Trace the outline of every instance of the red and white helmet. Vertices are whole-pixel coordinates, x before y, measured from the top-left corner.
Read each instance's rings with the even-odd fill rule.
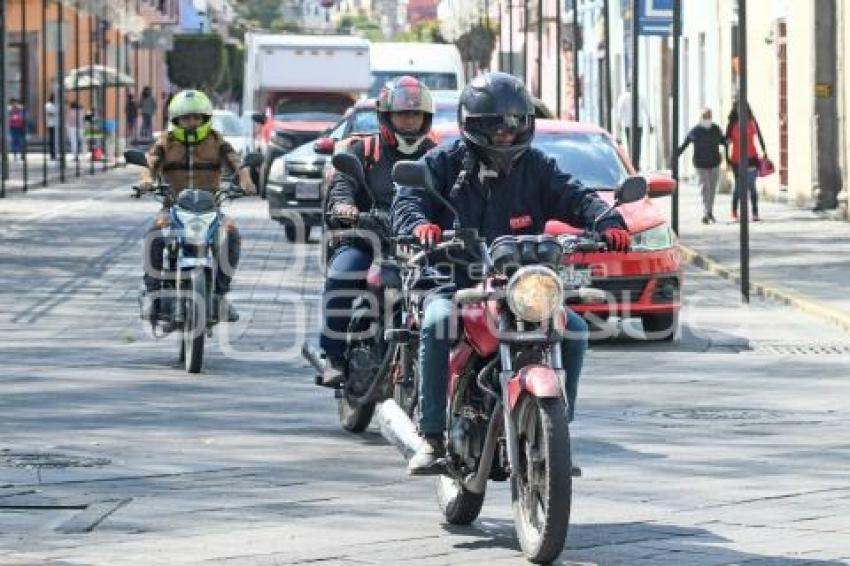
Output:
[[[402,76],[391,81],[381,89],[377,101],[376,107],[381,134],[388,144],[397,148],[402,154],[411,155],[418,150],[430,131],[433,119],[434,105],[430,90],[416,78],[409,76]],[[418,111],[424,113],[424,122],[417,132],[404,132],[396,129],[390,119],[393,112]]]

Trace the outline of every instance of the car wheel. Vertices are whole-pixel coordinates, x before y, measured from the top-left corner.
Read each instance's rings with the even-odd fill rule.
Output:
[[[668,313],[649,314],[641,316],[644,331],[647,338],[652,340],[671,341],[678,335],[679,325],[679,316],[678,312],[666,312]]]

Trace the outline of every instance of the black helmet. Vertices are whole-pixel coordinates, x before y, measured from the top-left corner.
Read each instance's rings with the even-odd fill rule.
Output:
[[[517,159],[523,155],[528,148],[534,136],[534,106],[530,95],[522,82],[512,75],[499,72],[491,72],[476,78],[466,86],[461,96],[458,111],[458,121],[460,132],[467,145],[487,167],[503,173],[508,173]],[[505,146],[496,144],[494,135],[506,132],[517,134],[512,144]]]

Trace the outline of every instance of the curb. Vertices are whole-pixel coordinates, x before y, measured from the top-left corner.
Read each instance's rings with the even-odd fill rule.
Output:
[[[775,285],[754,281],[750,281],[751,292],[762,298],[775,300],[795,308],[805,313],[828,321],[839,326],[846,331],[850,331],[850,314],[839,312],[825,304],[808,298],[800,293]],[[740,284],[740,276],[731,269],[706,255],[702,254],[691,248],[683,245],[680,246],[682,257],[691,264],[727,280]]]

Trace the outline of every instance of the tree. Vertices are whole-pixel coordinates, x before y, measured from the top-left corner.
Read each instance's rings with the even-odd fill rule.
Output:
[[[297,32],[299,29],[297,23],[285,21],[283,15],[282,8],[289,3],[281,0],[249,0],[237,9],[240,15],[253,27],[275,31],[282,31]]]
[[[462,60],[475,62],[481,68],[488,68],[489,64],[495,44],[496,35],[493,29],[481,24],[478,24],[460,36],[455,42],[461,55]]]
[[[213,92],[220,84],[227,64],[224,46],[221,36],[213,34],[179,34],[174,36],[173,47],[166,55],[168,78],[172,83],[181,88],[190,88],[202,90],[206,92]]]

